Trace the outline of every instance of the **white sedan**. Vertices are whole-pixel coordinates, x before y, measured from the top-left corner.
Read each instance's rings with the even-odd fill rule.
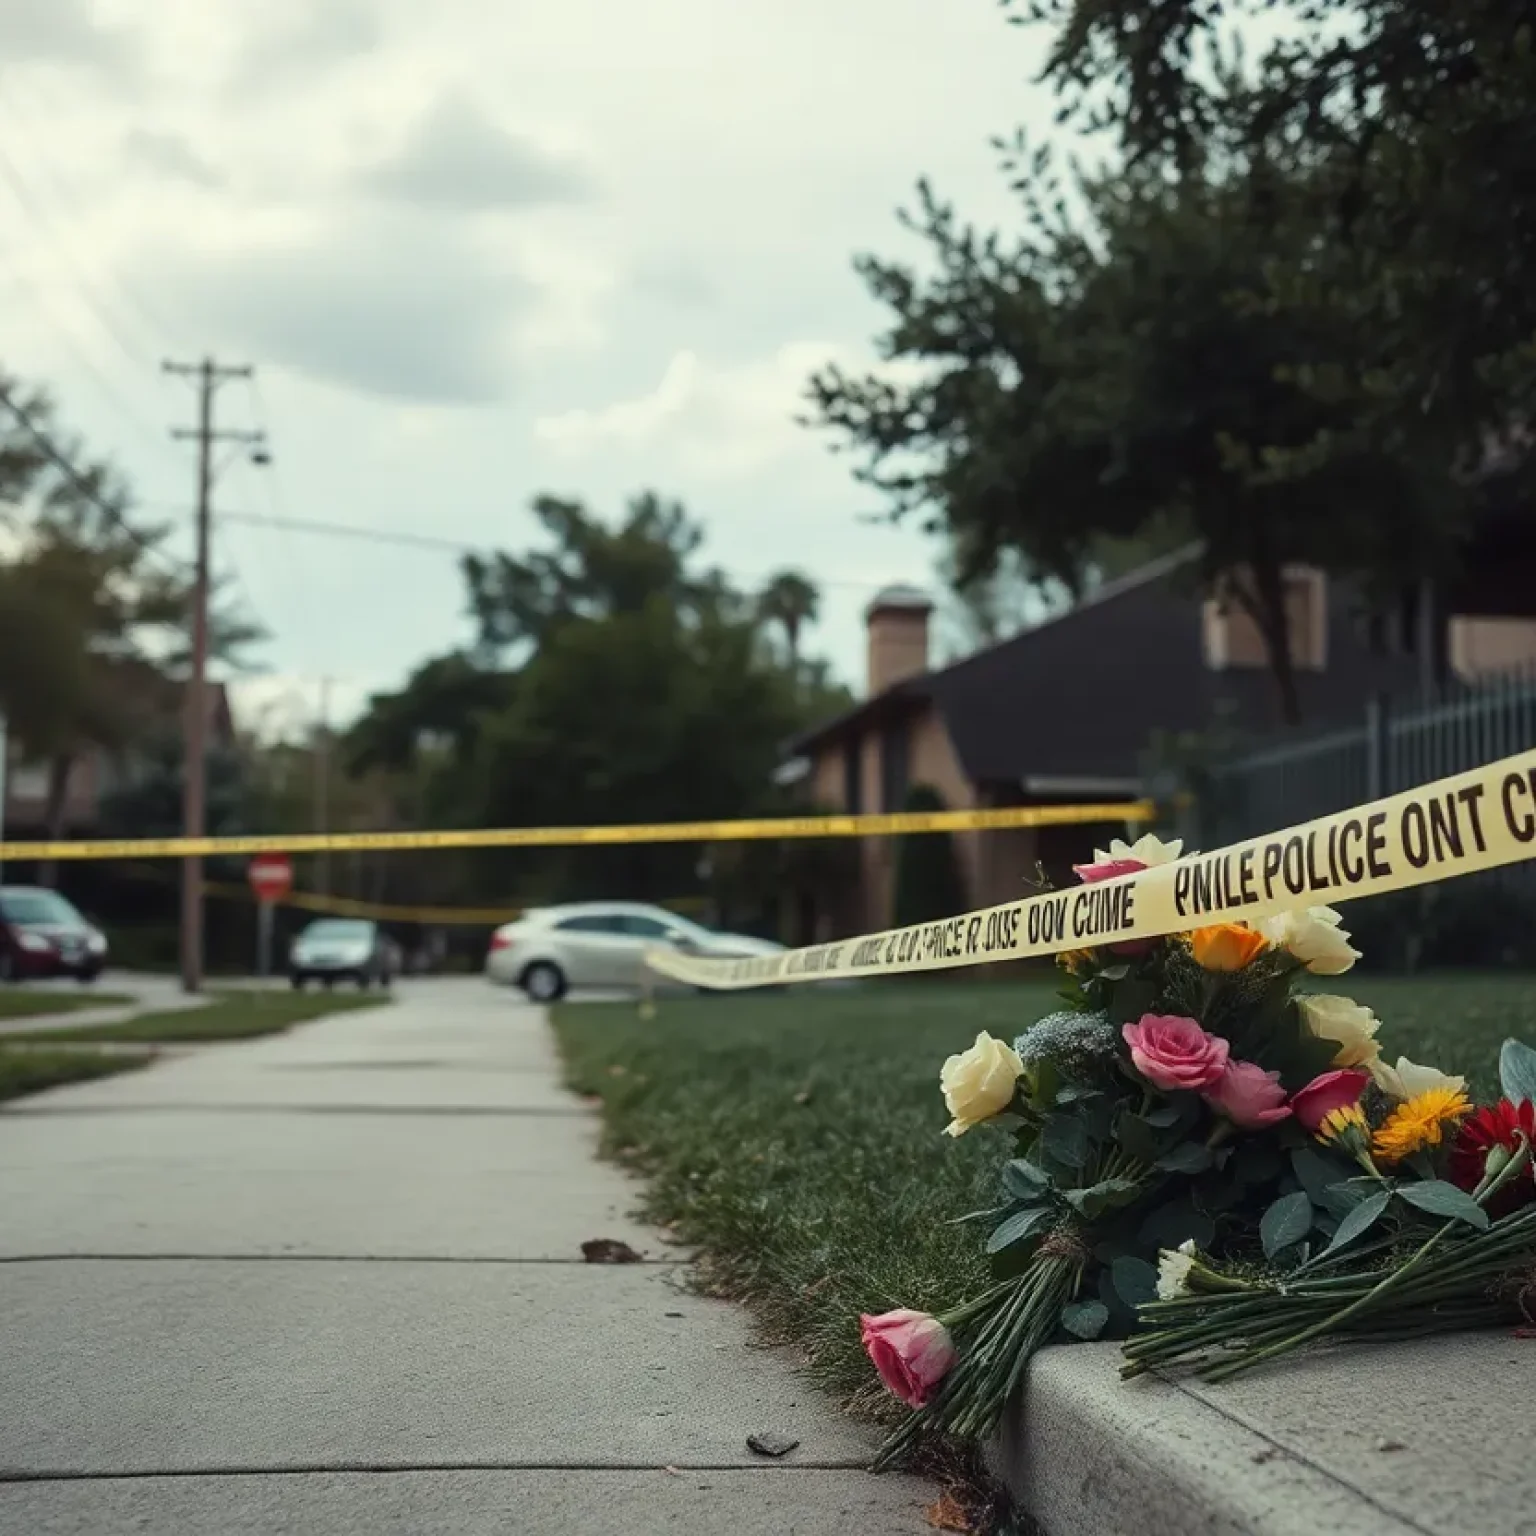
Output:
[[[494,932],[486,964],[486,975],[495,983],[519,987],[538,1003],[555,1001],[571,988],[637,990],[642,984],[646,950],[666,945],[692,954],[724,958],[772,955],[783,951],[784,946],[750,936],[715,932],[659,907],[634,903],[580,903],[532,910]]]

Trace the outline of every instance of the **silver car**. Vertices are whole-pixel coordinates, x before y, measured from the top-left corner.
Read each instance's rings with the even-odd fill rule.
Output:
[[[556,1001],[570,988],[638,990],[643,981],[645,951],[662,945],[709,957],[746,957],[782,953],[783,945],[749,936],[713,931],[660,907],[636,903],[578,903],[534,909],[494,932],[486,964],[487,978],[499,984],[521,987],[530,998],[540,1003]]]
[[[300,991],[312,979],[330,989],[339,981],[352,981],[362,990],[376,983],[387,989],[400,968],[399,948],[373,921],[329,918],[311,922],[291,945],[288,968],[292,988]]]

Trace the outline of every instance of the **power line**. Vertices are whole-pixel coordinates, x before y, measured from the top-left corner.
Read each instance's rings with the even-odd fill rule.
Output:
[[[426,549],[457,554],[484,554],[487,546],[449,537],[414,533],[403,530],[375,529],[357,525],[244,511],[223,511],[218,514],[221,520],[298,532],[350,539],[373,544]],[[890,582],[839,578],[817,579],[817,585],[872,591],[888,586]],[[749,574],[738,571],[730,573],[742,578]],[[755,579],[764,573],[756,573]]]

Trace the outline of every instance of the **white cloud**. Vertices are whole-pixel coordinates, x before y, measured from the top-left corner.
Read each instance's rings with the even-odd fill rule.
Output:
[[[592,186],[583,169],[531,142],[515,136],[467,101],[443,98],[422,115],[393,152],[362,171],[356,178],[361,189],[423,207],[454,211],[481,211],[584,200]]]
[[[187,422],[185,388],[159,375],[164,354],[257,365],[288,517],[421,532],[514,549],[536,534],[526,509],[540,491],[569,493],[610,514],[645,485],[682,499],[707,523],[710,557],[739,572],[766,572],[789,552],[830,580],[822,634],[848,673],[858,671],[864,577],[923,579],[930,550],[915,532],[872,528],[857,518],[880,505],[817,434],[794,424],[808,373],[832,358],[861,359],[886,318],[849,268],[855,250],[917,257],[892,215],[921,172],[983,224],[1014,218],[1014,199],[993,167],[987,136],[1049,109],[1024,88],[1045,41],[1007,28],[988,6],[920,0],[785,0],[761,26],[712,0],[661,0],[627,11],[600,0],[508,5],[499,0],[152,0],[0,0],[0,129],[36,194],[27,210],[0,184],[8,369],[53,387],[68,425],[122,466],[145,504],[185,507],[192,466],[164,429]],[[219,549],[275,632],[264,658],[279,673],[393,677],[463,637],[463,594],[452,556],[241,524],[218,528]],[[219,486],[228,510],[254,511],[275,493],[238,467]],[[555,166],[582,168],[601,195],[549,202]],[[360,195],[357,179],[389,162],[415,168],[388,198]],[[219,425],[259,425],[250,395],[233,384],[218,396]]]
[[[809,375],[845,350],[831,343],[800,340],[783,346],[768,358],[738,365],[711,365],[692,351],[680,351],[671,358],[654,390],[591,409],[575,409],[537,419],[535,435],[572,459],[605,454],[615,448],[665,450],[691,471],[720,477],[748,474],[803,447],[808,431],[795,420],[804,410],[804,393]]]
[[[465,231],[440,223],[381,218],[311,223],[282,220],[275,230],[248,229],[243,238],[224,239],[208,250],[163,252],[152,263],[162,276],[171,275],[181,306],[200,319],[203,329],[254,355],[321,379],[383,397],[413,401],[484,402],[504,395],[513,377],[512,325],[536,303],[536,288],[500,252]]]

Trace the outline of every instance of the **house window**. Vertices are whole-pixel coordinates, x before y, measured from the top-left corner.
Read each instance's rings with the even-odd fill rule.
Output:
[[[844,810],[849,814],[860,814],[862,810],[862,760],[860,738],[854,737],[845,744],[843,765],[844,773],[844,785],[843,794]]]
[[[909,741],[907,723],[902,721],[887,726],[881,734],[881,766],[882,810],[888,814],[901,810],[908,792],[909,764]]]

